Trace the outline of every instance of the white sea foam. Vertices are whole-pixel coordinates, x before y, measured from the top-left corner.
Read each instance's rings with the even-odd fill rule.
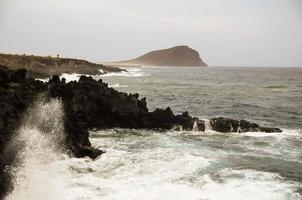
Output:
[[[205,123],[205,131],[209,131],[213,129],[212,128],[211,121],[208,119],[204,119]]]
[[[108,84],[109,87],[118,88],[123,88],[128,86],[126,85],[120,85],[118,82],[117,84],[109,85]]]
[[[190,144],[178,139],[177,135],[173,136],[153,133],[132,136],[127,134],[125,135],[114,136],[114,131],[109,130],[99,132],[101,138],[93,138],[92,141],[94,145],[107,149],[107,153],[102,156],[99,160],[93,161],[85,158],[77,160],[73,159],[65,162],[74,173],[74,177],[69,189],[75,194],[80,195],[77,199],[122,199],[131,200],[150,199],[197,200],[201,199],[220,200],[238,200],[245,199],[249,200],[268,199],[280,200],[287,199],[298,199],[302,197],[294,191],[300,187],[298,183],[287,181],[275,173],[261,172],[253,170],[236,170],[229,168],[220,168],[215,164],[222,155],[219,150],[209,154],[209,150],[196,148]],[[94,137],[99,133],[93,133]]]
[[[120,77],[118,76],[125,77],[141,77],[149,75],[145,73],[139,68],[127,68],[126,71],[119,72],[105,73],[106,74],[91,76],[96,80],[98,80],[103,77],[113,77],[115,76]],[[71,73],[73,74],[67,73],[63,73],[60,77],[60,79],[65,78],[66,80],[66,82],[77,81],[79,80],[80,76],[85,75],[83,76],[88,76],[84,74]],[[40,81],[45,82],[49,81],[49,78],[45,78],[47,79],[35,79]],[[117,84],[110,87],[127,87],[125,86],[120,86]],[[98,70],[102,73],[104,73],[104,71],[102,69]]]
[[[49,80],[49,78],[43,79],[36,78],[35,80],[38,80],[44,82],[48,82]]]
[[[193,128],[192,126],[192,131],[198,131],[198,126],[197,121],[194,121]]]
[[[5,198],[8,200],[38,200],[42,198],[47,200],[62,199],[67,199],[68,195],[68,191],[64,191],[65,184],[62,176],[56,176],[55,170],[52,165],[63,158],[62,149],[60,145],[64,140],[63,115],[63,108],[60,100],[53,99],[49,102],[42,100],[37,101],[34,106],[30,108],[20,128],[19,128],[17,136],[13,139],[10,145],[11,147],[19,150],[15,164],[10,171],[14,177],[13,182],[14,190]]]
[[[223,199],[228,200],[239,200],[243,199],[250,200],[256,200],[289,199],[298,199],[302,197],[299,194],[292,191],[292,187],[299,187],[299,185],[290,183],[283,182],[281,177],[275,174],[271,173],[263,172],[259,172],[252,170],[236,170],[226,169],[219,172],[218,177],[218,181],[214,179],[207,175],[204,178],[205,183],[202,187],[202,191],[201,193],[202,199],[206,199],[219,200]]]
[[[59,77],[61,78],[65,78],[66,80],[66,82],[77,81],[78,81],[81,75],[85,75],[83,74],[78,74],[74,73],[72,74],[64,73]]]
[[[142,71],[141,68],[122,68],[130,72],[138,72]]]
[[[73,73],[71,74],[67,73],[63,73],[60,77],[60,79],[65,78],[66,80],[66,82],[77,81],[78,81],[81,75],[85,75],[83,74],[79,74]],[[42,79],[37,78],[35,79],[43,82],[48,82],[49,80],[49,78],[43,79]]]
[[[302,131],[299,129],[283,129],[282,132],[269,133],[261,132],[253,132],[239,133],[237,134],[244,135],[254,137],[280,137],[297,136],[301,136]]]
[[[128,69],[127,67],[126,71],[117,72],[109,73],[108,73],[100,76],[107,77],[115,76],[128,77],[141,77],[149,75],[145,73],[139,68],[130,68]]]
[[[202,145],[197,145],[182,139],[180,134],[169,135],[150,131],[136,131],[119,129],[93,132],[91,140],[94,146],[107,149],[107,153],[95,162],[88,158],[57,160],[53,162],[48,162],[33,168],[28,184],[27,194],[20,193],[29,199],[39,199],[38,197],[49,200],[57,199],[99,199],[118,200],[122,199],[129,200],[153,199],[194,200],[204,199],[217,200],[239,200],[243,199],[252,200],[262,199],[266,200],[301,199],[300,195],[295,192],[300,186],[298,183],[285,180],[278,174],[251,170],[237,170],[226,167],[219,167],[218,162],[226,155],[221,151],[213,151]],[[14,195],[7,199],[27,199]]]

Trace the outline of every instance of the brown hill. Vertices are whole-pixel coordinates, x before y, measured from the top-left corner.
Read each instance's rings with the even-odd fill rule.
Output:
[[[131,60],[115,62],[114,62],[110,64],[123,65],[134,65],[155,66],[207,66],[207,64],[200,58],[199,53],[195,50],[187,46],[178,46],[170,48],[159,50],[152,51],[141,56],[137,58]]]
[[[92,63],[85,60],[76,59],[68,58],[64,58],[44,57],[40,56],[18,55],[4,54],[0,54],[0,65],[6,66],[10,69],[16,69],[23,68],[27,69],[32,77],[43,78],[51,77],[53,74],[60,75],[66,73],[72,74],[72,73],[93,75],[102,74],[110,72],[114,72],[121,71],[121,69],[115,67],[111,67],[100,64]]]

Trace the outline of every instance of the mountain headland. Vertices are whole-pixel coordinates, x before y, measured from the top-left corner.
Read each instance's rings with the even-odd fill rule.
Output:
[[[23,68],[27,70],[29,75],[36,78],[49,78],[55,75],[60,75],[64,73],[73,74],[71,73],[81,74],[94,75],[103,74],[111,72],[118,72],[122,70],[120,68],[107,66],[86,61],[87,60],[69,58],[51,57],[49,56],[45,57],[41,56],[25,55],[0,54],[0,65],[4,65],[10,69],[19,69]]]
[[[193,49],[188,46],[182,45],[184,46],[177,46],[170,48],[152,51],[145,54],[134,59],[122,61],[112,62],[108,63],[108,64],[116,66],[126,66],[124,67],[131,66],[176,66],[174,67],[181,66],[187,66],[206,67],[207,65],[200,57],[199,53],[195,50]]]

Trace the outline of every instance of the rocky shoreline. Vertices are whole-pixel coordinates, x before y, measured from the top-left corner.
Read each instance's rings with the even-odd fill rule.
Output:
[[[77,74],[98,75],[114,72],[119,72],[124,71],[123,69],[116,67],[94,63],[85,60],[79,59],[69,58],[65,58],[45,56],[23,55],[0,54],[0,65],[6,66],[10,69],[17,70],[15,69],[20,69],[25,68],[28,72],[28,76],[35,78],[45,79],[46,78],[50,78],[54,75],[61,75],[65,73],[69,74],[73,74],[73,73]]]
[[[74,81],[66,83],[64,78],[60,80],[59,76],[54,76],[46,83],[28,77],[28,73],[25,69],[11,70],[4,66],[0,66],[0,171],[0,199],[2,199],[7,191],[11,188],[10,179],[9,175],[5,173],[5,167],[13,163],[18,149],[12,150],[8,146],[10,140],[14,135],[16,130],[20,124],[20,120],[28,107],[42,94],[46,99],[57,98],[62,100],[64,107],[65,119],[64,117],[65,141],[66,150],[70,150],[75,157],[80,157],[89,156],[93,160],[105,152],[91,146],[89,139],[89,130],[94,129],[101,129],[119,127],[119,128],[152,129],[161,129],[166,130],[170,129],[190,131],[205,131],[208,125],[215,131],[224,132],[245,132],[250,131],[255,132],[259,131],[266,132],[282,132],[279,128],[262,127],[254,123],[249,122],[245,120],[238,120],[223,118],[214,118],[207,121],[192,117],[186,112],[180,115],[175,115],[169,107],[165,109],[157,109],[151,112],[147,109],[147,103],[145,98],[139,99],[139,94],[128,94],[116,91],[101,80],[97,81],[91,77],[81,76],[78,82]]]

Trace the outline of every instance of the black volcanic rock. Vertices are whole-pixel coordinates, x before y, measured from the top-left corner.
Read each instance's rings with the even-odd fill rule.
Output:
[[[282,132],[282,130],[278,128],[265,127],[261,127],[257,124],[256,123],[252,123],[248,121],[241,119],[243,120],[238,120],[220,117],[218,118],[213,118],[210,120],[210,124],[211,124],[213,130],[220,132],[226,133],[227,132],[236,132],[240,133],[245,132],[269,132],[267,133],[276,132]]]
[[[14,160],[17,152],[17,150],[10,151],[6,150],[6,146],[9,142],[14,133],[14,130],[17,128],[23,113],[26,109],[34,100],[36,95],[46,90],[46,86],[42,82],[31,79],[25,79],[26,71],[24,70],[11,71],[4,67],[0,66],[0,199],[2,199],[5,192],[10,186],[10,179],[9,175],[4,170],[6,166],[11,164]]]

